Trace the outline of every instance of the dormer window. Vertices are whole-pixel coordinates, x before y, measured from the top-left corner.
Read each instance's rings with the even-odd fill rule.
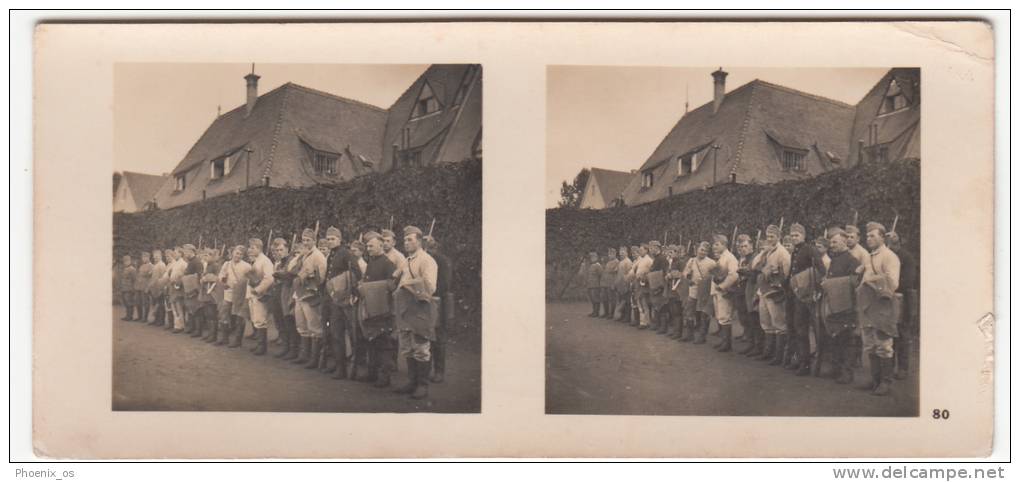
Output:
[[[338,154],[315,150],[313,153],[312,163],[315,174],[322,176],[333,176],[337,174],[337,167],[339,156]]]
[[[422,149],[408,149],[406,150],[401,150],[397,152],[397,163],[399,167],[423,167],[422,153]]]
[[[185,190],[186,186],[186,173],[182,173],[175,176],[175,185],[174,192],[181,192]]]
[[[411,119],[415,119],[437,112],[441,109],[441,104],[440,104],[428,82],[425,82],[413,108]]]
[[[652,187],[654,182],[654,175],[652,171],[646,171],[642,173],[642,182],[641,187],[644,189],[648,189]]]
[[[803,171],[805,168],[805,158],[808,151],[788,148],[784,148],[782,151],[782,167],[784,171]]]
[[[233,162],[231,162],[230,156],[226,156],[213,160],[210,164],[210,179],[215,180],[220,179],[228,175],[231,171]]]
[[[882,100],[882,104],[879,111],[880,115],[894,112],[905,109],[909,106],[909,101],[899,85],[894,78],[890,82],[885,95]]]
[[[683,156],[678,159],[677,170],[677,177],[693,174],[697,167],[697,152],[689,155]]]

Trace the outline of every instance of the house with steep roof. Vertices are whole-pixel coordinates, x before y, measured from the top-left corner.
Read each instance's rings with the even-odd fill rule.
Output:
[[[920,111],[921,107],[920,68],[893,68],[882,77],[857,105],[851,138],[849,161],[853,163],[882,162],[904,159],[920,159]]]
[[[603,209],[621,204],[623,191],[635,176],[635,173],[595,168],[591,168],[589,177],[582,194],[579,207],[583,209]]]
[[[720,69],[712,73],[714,88],[713,100],[683,115],[640,168],[623,193],[625,205],[638,205],[693,190],[709,188],[721,183],[773,183],[785,180],[806,178],[845,166],[849,153],[848,140],[857,109],[851,105],[756,79],[729,92],[724,89],[727,72]]]
[[[157,192],[167,181],[168,176],[153,175],[124,171],[118,177],[113,196],[113,211],[131,213],[145,210],[152,202]]]
[[[288,82],[262,95],[258,94],[258,76],[253,71],[246,76],[246,103],[217,117],[185,155],[155,196],[158,208],[170,208],[255,187],[302,187],[321,184],[339,184],[358,177],[405,166],[423,166],[481,156],[481,67],[477,65],[432,65],[388,109]]]

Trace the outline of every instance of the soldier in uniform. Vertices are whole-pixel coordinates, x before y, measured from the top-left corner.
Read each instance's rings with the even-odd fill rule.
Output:
[[[151,253],[144,251],[139,254],[141,259],[137,271],[137,275],[134,288],[137,307],[135,321],[147,322],[151,300],[148,293],[148,288],[151,281],[152,273],[152,265],[149,258]]]
[[[273,277],[274,283],[270,291],[271,298],[269,303],[273,318],[276,324],[282,348],[274,357],[286,360],[296,358],[298,349],[299,339],[294,325],[293,306],[293,280],[296,275],[296,271],[290,271],[292,257],[286,240],[282,238],[277,238],[272,241],[271,249],[274,265]]]
[[[620,308],[620,313],[616,320],[629,324],[631,316],[630,295],[630,284],[628,276],[634,264],[628,255],[628,250],[626,246],[620,246],[618,253],[619,262],[617,267],[616,284],[615,289]]]
[[[452,290],[453,282],[453,263],[450,257],[443,252],[439,243],[433,236],[427,234],[424,238],[424,247],[437,263],[437,279],[435,295],[440,298],[439,317],[436,329],[436,338],[432,345],[432,375],[430,379],[431,383],[441,383],[445,380],[446,352],[449,326],[452,322],[456,311],[455,296]],[[609,319],[613,316],[610,308]]]
[[[358,352],[356,331],[353,321],[352,307],[347,300],[336,301],[330,296],[324,296],[323,301],[323,320],[329,328],[327,335],[336,364],[332,378],[338,380],[347,379],[347,337],[349,336],[353,352]],[[331,227],[326,230],[327,244],[330,250],[326,259],[327,267],[325,277],[326,282],[340,276],[350,276],[348,285],[352,290],[361,276],[356,258],[342,245],[342,232],[337,228]],[[349,301],[353,293],[347,297]],[[323,293],[327,291],[324,286]]]
[[[137,270],[134,266],[130,255],[125,255],[122,259],[122,265],[119,279],[120,283],[121,299],[122,303],[125,308],[125,315],[120,319],[123,321],[131,321],[135,318],[133,314],[135,307],[135,286],[137,275]]]
[[[649,285],[648,290],[648,306],[650,323],[648,327],[652,332],[664,333],[664,325],[668,323],[666,317],[668,314],[667,307],[665,303],[665,286],[654,288]],[[662,252],[662,244],[657,240],[653,240],[649,242],[649,253],[652,259],[652,263],[648,273],[657,272],[665,276],[668,263],[666,255]]]
[[[790,263],[791,283],[787,295],[792,308],[793,317],[790,326],[790,338],[797,361],[792,364],[797,376],[808,376],[811,372],[810,333],[812,328],[815,312],[814,296],[821,278],[820,273],[824,273],[824,266],[817,249],[806,242],[806,231],[802,225],[795,223],[790,226],[790,236],[793,246]],[[799,287],[795,287],[799,280],[804,280]]]
[[[863,267],[863,278],[857,290],[858,313],[862,336],[863,353],[868,355],[873,383],[862,388],[872,387],[872,395],[887,396],[891,389],[893,373],[893,339],[898,336],[897,323],[894,306],[897,301],[896,294],[900,276],[900,260],[885,244],[885,227],[876,223],[869,226],[866,240],[870,249],[869,258]]]
[[[774,225],[769,225],[766,229],[766,246],[759,261],[761,265],[758,283],[759,313],[762,327],[767,336],[767,346],[766,351],[760,359],[769,361],[770,365],[779,365],[783,364],[787,341],[787,324],[786,293],[785,289],[790,269],[790,254],[780,243],[780,229]],[[765,358],[767,353],[772,358]],[[770,340],[767,335],[772,335]],[[767,348],[772,348],[771,353]]]
[[[717,259],[711,288],[714,304],[714,313],[720,328],[721,341],[713,347],[718,351],[723,352],[732,351],[732,323],[734,315],[733,300],[738,279],[738,262],[736,258],[728,249],[728,238],[724,235],[718,234],[713,237],[712,251]]]
[[[436,288],[438,269],[436,262],[428,253],[421,249],[422,233],[418,227],[410,226],[405,229],[404,246],[408,253],[404,267],[398,268],[400,276],[394,303],[396,307],[396,327],[398,334],[400,355],[405,358],[408,368],[408,383],[395,391],[399,393],[410,393],[413,399],[422,399],[428,396],[429,371],[431,364],[431,340],[435,340],[435,326],[438,308],[433,298]]]
[[[366,248],[364,242],[360,240],[355,240],[350,243],[350,250],[351,254],[357,261],[359,269],[359,272],[364,273],[367,268],[367,262],[365,259],[365,250]]]
[[[887,246],[900,259],[900,274],[898,286],[896,292],[903,296],[903,307],[900,320],[899,336],[894,339],[893,347],[895,355],[895,366],[894,379],[904,379],[908,376],[910,358],[913,342],[918,332],[918,278],[916,270],[917,263],[913,255],[902,247],[901,240],[897,232],[888,232],[886,236]]]
[[[384,388],[390,386],[392,373],[396,371],[394,365],[396,346],[393,336],[394,324],[393,314],[389,312],[381,315],[368,317],[358,316],[359,328],[367,345],[368,375],[358,381],[373,382],[375,387]],[[365,283],[383,281],[389,282],[387,289],[391,291],[396,285],[397,268],[384,253],[382,237],[377,233],[370,231],[364,235],[368,257],[361,282]]]
[[[647,282],[647,275],[651,270],[654,261],[649,252],[650,246],[646,243],[640,245],[638,249],[639,256],[635,262],[634,273],[634,284],[635,298],[637,302],[639,315],[636,321],[638,323],[631,325],[641,329],[645,329],[649,327],[651,323],[651,312],[649,304],[649,294]]]
[[[586,282],[585,286],[588,292],[590,302],[592,306],[592,312],[587,316],[592,317],[599,317],[601,298],[601,285],[602,267],[597,252],[593,251],[589,253],[589,265],[588,265],[585,278]]]
[[[219,274],[223,264],[218,249],[207,248],[205,252],[206,258],[206,264],[204,273],[202,277],[203,301],[203,314],[202,318],[208,329],[208,334],[202,339],[209,343],[217,342],[219,325],[218,320],[218,297],[222,287],[219,283]]]
[[[682,275],[689,280],[691,288],[689,291],[684,313],[688,329],[687,335],[680,339],[684,341],[691,341],[695,344],[704,344],[709,322],[704,306],[709,300],[704,299],[710,291],[704,288],[710,283],[710,277],[716,263],[708,254],[710,247],[707,242],[698,242],[696,256],[688,260]]]
[[[246,298],[252,325],[255,331],[256,346],[250,350],[257,356],[261,356],[266,353],[268,345],[268,325],[271,316],[268,304],[271,297],[270,290],[274,282],[273,274],[275,269],[272,262],[264,253],[264,245],[262,240],[258,238],[252,238],[248,240],[247,257],[252,266],[245,277],[248,284]]]
[[[201,315],[199,310],[200,306],[198,299],[199,291],[197,282],[193,288],[188,288],[183,281],[183,276],[194,276],[196,282],[204,272],[205,266],[202,261],[197,255],[197,251],[195,246],[191,244],[185,244],[182,248],[183,258],[185,265],[185,269],[182,277],[181,288],[183,296],[185,334],[193,335],[201,331]]]
[[[757,356],[761,354],[764,348],[764,335],[762,331],[758,314],[757,301],[755,297],[757,274],[752,268],[754,259],[754,251],[750,237],[746,234],[739,234],[736,239],[736,247],[738,263],[737,273],[738,277],[736,293],[736,299],[732,300],[735,312],[744,330],[744,339],[750,344],[738,353],[747,356]]]
[[[681,273],[684,266],[684,262],[681,258],[680,251],[680,247],[673,245],[669,245],[666,250],[667,254],[667,265],[665,269],[666,287],[666,295],[667,303],[665,309],[668,322],[665,334],[672,339],[678,339],[682,337],[682,297],[676,292],[677,287],[682,281],[682,277]]]
[[[147,324],[155,326],[162,326],[165,322],[165,298],[160,282],[166,272],[166,266],[162,258],[162,252],[158,249],[154,249],[152,252],[153,263],[149,286],[147,288],[151,302],[151,306],[155,306],[154,318]]]
[[[247,323],[248,307],[245,298],[246,277],[252,266],[245,259],[246,247],[238,245],[231,249],[230,253],[231,259],[222,265],[219,275],[220,281],[224,286],[224,301],[220,306],[219,320],[220,324],[220,330],[223,334],[223,339],[217,343],[221,345],[229,343],[228,348],[236,348],[242,345],[243,332]]]
[[[326,275],[326,263],[325,256],[316,248],[316,233],[310,229],[305,229],[302,234],[303,252],[297,277],[295,279],[295,321],[297,330],[302,339],[299,355],[293,362],[305,364],[306,368],[313,369],[318,367],[318,361],[317,356],[322,345],[323,329],[321,314],[321,287]]]
[[[614,315],[616,302],[615,291],[615,287],[616,275],[619,263],[616,257],[616,250],[610,247],[607,252],[603,266],[603,276],[600,277],[602,310],[601,317],[608,319],[612,319]]]
[[[826,294],[822,305],[828,308],[823,312],[825,329],[829,339],[828,344],[836,377],[836,384],[852,384],[854,372],[852,362],[854,358],[852,338],[857,328],[857,317],[852,308],[832,313],[830,307],[837,303],[829,299],[832,295]],[[857,285],[856,277],[859,265],[857,259],[850,254],[847,245],[847,235],[842,229],[836,228],[829,232],[829,249],[830,261],[823,280],[823,292],[831,292],[838,297],[847,291],[834,286],[837,280],[843,279],[845,283],[852,287]],[[847,297],[844,304],[852,307],[852,295]]]

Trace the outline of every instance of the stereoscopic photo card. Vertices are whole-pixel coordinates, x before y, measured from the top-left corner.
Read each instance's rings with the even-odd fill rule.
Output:
[[[996,341],[1007,335],[993,315],[994,48],[990,26],[979,22],[492,22],[207,24],[43,23],[36,27],[34,58],[34,190],[33,447],[39,457],[107,459],[544,457],[738,458],[743,457],[979,457],[991,451]]]

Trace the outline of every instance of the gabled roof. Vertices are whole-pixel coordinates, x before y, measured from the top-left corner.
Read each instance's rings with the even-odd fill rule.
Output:
[[[726,182],[731,174],[735,174],[738,182],[773,182],[799,175],[782,171],[774,143],[797,149],[820,152],[831,152],[843,160],[848,154],[847,137],[854,115],[854,108],[847,104],[756,79],[726,93],[718,111],[713,113],[713,102],[708,102],[682,116],[641,167],[641,172],[652,172],[655,180],[651,188],[643,188],[640,177],[633,178],[623,194],[628,205],[640,204],[668,196],[671,190],[674,194],[707,187],[715,183]],[[694,173],[682,176],[675,175],[677,157],[697,153],[698,167]],[[818,160],[817,154],[808,157],[812,163],[801,176],[815,175],[829,169]]]
[[[384,151],[380,170],[387,170],[392,167],[393,147],[412,149],[422,149],[424,163],[445,162],[451,160],[438,158],[454,156],[453,161],[462,160],[465,153],[469,153],[481,125],[481,67],[477,65],[459,64],[437,64],[431,66],[399,96],[390,108],[382,146]],[[441,107],[440,111],[417,118],[411,119],[415,104],[427,83]],[[466,81],[469,92],[458,105],[455,101],[461,87]],[[453,124],[462,124],[464,128],[457,130]],[[434,148],[440,144],[442,140],[443,149]]]
[[[125,171],[122,174],[121,182],[130,190],[138,208],[142,208],[144,204],[153,199],[157,192],[168,180],[168,176],[154,175]]]
[[[590,173],[590,177],[595,180],[600,189],[604,201],[606,205],[610,205],[614,199],[617,199],[630,182],[636,175],[629,172],[610,170],[598,168],[591,168]]]
[[[201,200],[203,189],[211,197],[259,184],[264,176],[268,176],[272,186],[297,186],[320,182],[336,182],[350,179],[365,172],[360,157],[376,163],[382,156],[381,140],[388,112],[381,108],[292,83],[287,83],[260,96],[250,114],[246,114],[246,106],[242,105],[216,118],[173,171],[174,176],[185,175],[187,188],[181,192],[174,192],[175,183],[169,181],[156,196],[159,207],[166,208]],[[339,155],[337,176],[317,176],[305,161],[310,158],[310,149],[323,150]],[[232,168],[228,176],[212,181],[207,164],[226,155],[231,155]]]
[[[919,68],[893,68],[886,73],[858,103],[850,140],[849,166],[855,164],[858,159],[859,141],[869,142],[869,126],[874,122],[878,128],[878,137],[877,144],[893,143],[896,152],[890,154],[895,158],[920,157],[919,132],[921,97]],[[879,114],[881,105],[889,84],[893,79],[910,102],[909,106],[902,110],[881,115]]]

